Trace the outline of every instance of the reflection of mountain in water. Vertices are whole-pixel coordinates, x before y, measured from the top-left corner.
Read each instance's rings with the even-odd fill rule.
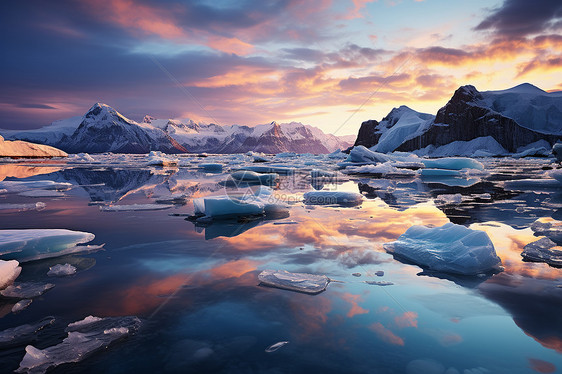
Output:
[[[562,292],[552,280],[535,279],[527,277],[522,281],[520,277],[507,274],[499,274],[479,287],[480,292],[489,299],[499,304],[511,314],[515,323],[528,335],[545,347],[562,353],[562,313]]]
[[[99,169],[77,168],[61,170],[60,174],[68,181],[79,185],[90,195],[91,201],[98,202],[104,201],[109,202],[115,202],[119,200],[128,193],[138,189],[147,184],[160,184],[170,176],[164,175],[154,175],[150,170],[109,168]]]

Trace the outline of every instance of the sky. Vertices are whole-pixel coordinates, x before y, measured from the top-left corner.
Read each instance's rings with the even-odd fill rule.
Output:
[[[562,91],[562,2],[558,0],[457,1],[453,0],[249,0],[229,1],[127,0],[37,1],[1,1],[0,114],[0,129],[36,129],[57,120],[85,114],[96,101],[108,104],[129,118],[140,120],[148,114],[156,118],[188,118],[206,123],[252,125],[272,122],[303,122],[337,135],[356,134],[362,121],[382,118],[394,107],[406,105],[418,111],[435,114],[461,85],[472,84],[480,91],[506,89],[527,81],[547,91]]]

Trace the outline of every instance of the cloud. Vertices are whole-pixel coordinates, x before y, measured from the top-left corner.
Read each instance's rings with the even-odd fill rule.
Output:
[[[46,104],[34,103],[20,103],[15,105],[17,108],[32,109],[46,109],[50,110],[57,109],[57,108]]]
[[[546,0],[536,0],[532,1],[524,0],[506,0],[499,8],[493,9],[489,15],[474,28],[478,31],[491,31],[498,36],[510,38],[517,38],[540,33],[547,31],[555,31],[561,28],[560,22],[562,17],[562,3],[558,1]]]
[[[395,345],[404,346],[405,344],[404,340],[400,337],[395,334],[390,330],[384,326],[379,322],[377,322],[370,325],[369,329],[377,334],[379,338],[388,343]]]

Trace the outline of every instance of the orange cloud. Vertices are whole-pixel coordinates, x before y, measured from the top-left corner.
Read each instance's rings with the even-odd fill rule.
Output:
[[[376,322],[369,326],[369,329],[373,331],[384,341],[394,345],[404,346],[405,344],[403,339],[395,334],[390,330],[383,326],[380,322]]]
[[[413,327],[418,327],[418,323],[417,321],[418,315],[416,312],[410,311],[406,311],[408,312],[405,312],[401,315],[395,317],[394,320],[395,324],[400,328]]]
[[[349,312],[347,313],[347,317],[351,318],[356,315],[369,313],[369,310],[363,308],[358,305],[358,302],[362,301],[362,297],[360,295],[356,295],[349,293],[344,293],[342,296],[343,299],[351,304],[351,308]]]

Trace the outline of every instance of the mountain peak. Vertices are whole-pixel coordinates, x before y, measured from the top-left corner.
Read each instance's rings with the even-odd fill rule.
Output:
[[[487,92],[497,94],[508,93],[531,94],[540,95],[544,95],[548,94],[547,92],[532,84],[528,83],[523,83],[508,89],[496,91],[489,91]]]

